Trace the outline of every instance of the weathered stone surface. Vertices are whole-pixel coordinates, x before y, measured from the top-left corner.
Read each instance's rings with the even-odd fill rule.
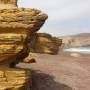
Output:
[[[40,29],[40,28],[43,24],[47,18],[47,15],[36,9],[29,9],[19,8],[21,9],[18,8],[16,9],[6,9],[0,10],[0,33],[5,33],[3,32],[8,33],[13,33],[11,32],[16,33],[21,33],[34,32]]]
[[[57,54],[59,50],[60,45],[61,47],[62,41],[62,40],[55,37],[53,37],[49,34],[43,33],[36,33],[33,35],[34,37],[32,40],[32,46],[30,43],[30,48],[31,52],[38,53],[42,53],[53,54]]]
[[[30,71],[20,70],[22,69],[13,69],[6,67],[0,67],[0,90],[31,90],[28,88],[32,87],[29,85],[32,85],[31,80],[31,75]]]
[[[31,81],[31,77],[30,72],[26,70],[16,69],[15,70],[15,65],[19,62],[26,59],[26,58],[29,54],[31,48],[28,46],[32,45],[32,44],[34,37],[38,37],[33,34],[36,33],[44,23],[48,16],[40,11],[40,10],[35,9],[31,9],[19,8],[17,6],[17,0],[0,0],[0,90],[30,90]],[[10,67],[14,67],[13,69]],[[27,59],[26,62],[28,61]]]
[[[28,45],[28,41],[29,39],[32,40],[33,34],[34,33],[38,30],[40,29],[40,28],[44,23],[47,18],[47,15],[36,9],[4,9],[0,10],[0,58],[1,56],[0,61],[11,60],[10,63],[13,60],[18,59],[22,59],[26,57],[27,55],[28,57],[29,50]]]
[[[27,57],[22,61],[25,63],[36,63],[35,57],[37,57],[37,54],[36,53],[32,53],[30,52],[28,56],[29,57]]]
[[[12,63],[14,64],[20,61],[26,57],[27,57],[30,51],[30,48],[28,47],[28,43],[31,44],[34,37],[33,38],[33,33],[34,33],[40,29],[40,28],[44,23],[48,16],[40,11],[40,10],[35,9],[31,9],[19,8],[17,6],[17,0],[0,0],[0,8],[1,6],[0,11],[0,64],[4,65],[2,64]],[[11,6],[10,7],[10,8],[7,7]],[[12,8],[15,7],[17,8]]]
[[[12,8],[16,8],[17,4],[17,0],[0,0],[0,9],[5,9],[8,8],[6,9]]]

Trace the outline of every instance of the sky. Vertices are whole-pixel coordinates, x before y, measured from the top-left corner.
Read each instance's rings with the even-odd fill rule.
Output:
[[[44,25],[40,30],[40,32],[44,32],[49,33],[55,36],[68,35],[80,33],[87,33],[89,32],[90,34],[90,0],[18,0],[18,6],[20,7],[33,8],[37,8],[44,12],[45,13],[49,14],[48,15],[48,19]]]

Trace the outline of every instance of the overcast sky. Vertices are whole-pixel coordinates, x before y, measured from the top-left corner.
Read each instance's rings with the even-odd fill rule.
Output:
[[[49,17],[47,21],[43,27],[41,28],[40,32],[47,32],[57,36],[64,35],[74,34],[78,33],[89,32],[90,34],[90,0],[18,0],[18,3],[19,7],[24,7],[37,8],[48,14]]]

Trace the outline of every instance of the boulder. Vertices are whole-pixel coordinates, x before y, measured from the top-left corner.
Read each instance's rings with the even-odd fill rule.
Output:
[[[71,53],[70,56],[78,58],[82,56],[81,55],[80,53]]]

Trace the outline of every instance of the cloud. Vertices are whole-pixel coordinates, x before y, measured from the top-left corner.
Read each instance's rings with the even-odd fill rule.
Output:
[[[42,26],[42,31],[48,32],[53,34],[54,35],[69,34],[83,32],[90,32],[90,0],[52,0],[54,1],[50,0],[19,0],[18,3],[19,7],[31,7],[35,8],[34,7],[39,9],[48,14],[49,18],[47,22],[44,26],[43,28]]]
[[[49,14],[50,19],[56,19],[63,20],[68,19],[79,18],[85,16],[87,16],[89,14],[90,16],[90,0],[54,0],[56,1],[48,0],[26,0],[28,1],[24,0],[19,0],[19,6],[28,7],[33,7],[38,8],[44,11]]]

